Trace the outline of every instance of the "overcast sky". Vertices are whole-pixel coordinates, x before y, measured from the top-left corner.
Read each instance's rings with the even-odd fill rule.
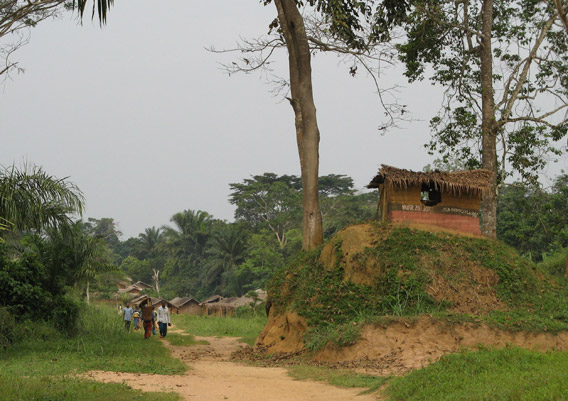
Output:
[[[232,48],[240,37],[254,37],[264,34],[275,15],[274,5],[266,7],[256,1],[118,0],[112,8],[105,28],[87,19],[80,27],[75,16],[67,14],[56,20],[43,22],[31,31],[30,43],[13,56],[26,73],[13,75],[0,88],[0,164],[5,166],[27,162],[42,166],[49,173],[58,177],[69,177],[84,192],[87,202],[86,217],[113,217],[125,237],[136,236],[147,227],[166,225],[172,215],[185,209],[204,210],[221,219],[232,221],[234,209],[228,202],[229,184],[265,172],[300,175],[295,137],[293,113],[289,103],[273,96],[270,87],[259,74],[227,76],[218,64],[231,58],[206,51],[205,47]],[[320,174],[345,174],[354,178],[357,188],[364,188],[382,163],[419,171],[432,160],[422,146],[429,139],[428,122],[440,106],[440,93],[427,83],[409,85],[398,94],[418,121],[382,136],[377,129],[384,121],[371,81],[363,75],[352,78],[337,57],[317,55],[313,63],[314,93],[321,135],[320,152]],[[382,85],[387,86],[400,81],[400,74],[393,71],[382,77]],[[280,70],[286,73],[287,65],[284,52],[277,60]]]

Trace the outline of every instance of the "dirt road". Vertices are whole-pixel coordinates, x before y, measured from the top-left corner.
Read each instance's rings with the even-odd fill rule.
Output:
[[[312,381],[300,381],[292,379],[283,368],[265,367],[253,367],[228,361],[231,354],[242,346],[235,338],[196,337],[196,340],[207,340],[211,345],[197,345],[189,347],[173,346],[166,341],[163,342],[173,355],[188,365],[189,369],[184,375],[172,375],[168,376],[97,371],[88,372],[85,376],[103,382],[125,383],[131,387],[145,391],[171,391],[181,394],[187,401],[309,401],[376,401],[376,395],[358,395],[362,389],[344,389]]]

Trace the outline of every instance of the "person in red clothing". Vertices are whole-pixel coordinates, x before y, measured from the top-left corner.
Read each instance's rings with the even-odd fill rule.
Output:
[[[150,298],[141,303],[142,316],[144,331],[144,338],[147,339],[151,336],[152,332],[152,328],[154,327],[154,317],[153,308]]]

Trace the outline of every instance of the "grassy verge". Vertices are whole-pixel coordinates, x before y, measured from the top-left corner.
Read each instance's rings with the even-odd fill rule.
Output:
[[[102,401],[112,400],[117,401],[131,401],[135,400],[146,401],[179,401],[183,399],[180,395],[173,393],[144,392],[132,389],[124,384],[101,383],[76,379],[68,377],[43,376],[27,377],[22,376],[16,377],[7,377],[0,374],[0,387],[2,391],[0,395],[0,401],[34,401],[38,400],[47,401],[89,401],[93,400]]]
[[[388,378],[369,375],[358,374],[348,370],[333,369],[311,366],[297,365],[299,366],[292,366],[287,368],[289,373],[293,378],[303,380],[308,380],[323,381],[339,387],[358,388],[366,389],[363,393],[376,391],[380,387],[387,382]]]
[[[203,345],[207,345],[210,343],[206,341],[196,341],[194,335],[186,335],[174,333],[168,333],[165,338],[171,345],[178,346],[184,346]]]
[[[542,353],[516,348],[498,350],[487,349],[474,352],[465,352],[446,356],[430,366],[391,380],[386,391],[389,401],[411,401],[426,400],[449,401],[502,401],[516,400],[521,401],[568,400],[568,352],[554,352]]]
[[[174,315],[172,318],[174,324],[179,328],[198,336],[221,336],[238,337],[240,341],[248,344],[253,345],[260,332],[266,323],[266,317],[261,315],[254,317],[230,317],[230,318],[211,316],[200,316]]]
[[[109,308],[92,305],[85,310],[81,318],[80,333],[72,338],[66,337],[47,324],[34,322],[21,323],[17,328],[18,342],[4,350],[0,350],[0,387],[2,391],[0,399],[21,400],[54,400],[89,399],[81,393],[81,387],[98,386],[106,388],[107,384],[96,384],[86,381],[62,377],[76,374],[90,370],[102,370],[123,372],[167,374],[182,374],[186,369],[185,365],[180,361],[171,357],[169,353],[155,336],[145,341],[141,332],[125,332],[122,318]],[[115,395],[97,399],[122,399],[120,394],[135,396],[138,392],[121,387],[108,385],[108,390]],[[41,383],[50,383],[44,389]],[[172,397],[155,399],[177,399]]]

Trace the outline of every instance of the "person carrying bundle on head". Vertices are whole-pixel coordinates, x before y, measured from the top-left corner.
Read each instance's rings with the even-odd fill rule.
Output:
[[[144,338],[147,339],[151,336],[152,332],[152,328],[154,327],[154,317],[152,304],[150,298],[141,303],[142,316],[144,331]]]

